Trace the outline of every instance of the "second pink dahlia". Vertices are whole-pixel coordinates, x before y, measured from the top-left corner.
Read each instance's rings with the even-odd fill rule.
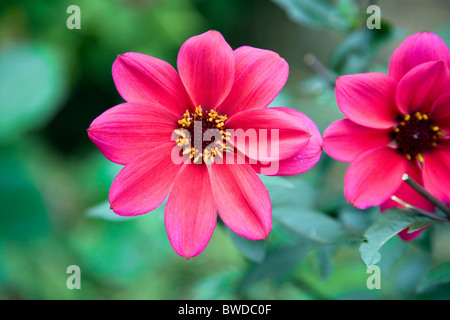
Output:
[[[440,200],[450,203],[450,70],[450,51],[443,41],[435,34],[428,32],[423,32],[408,37],[396,50],[391,57],[388,74],[380,73],[367,73],[342,76],[338,78],[335,91],[337,104],[342,112],[347,118],[334,122],[324,133],[324,150],[335,159],[352,163],[345,174],[344,193],[349,202],[360,208],[380,205],[382,210],[398,205],[389,198],[393,195],[419,208],[433,212],[434,208],[431,204],[402,181],[402,176],[405,172]],[[403,231],[400,235],[403,239],[410,240],[418,235],[421,231],[409,234]]]

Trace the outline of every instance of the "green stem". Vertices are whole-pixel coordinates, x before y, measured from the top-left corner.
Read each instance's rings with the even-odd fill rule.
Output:
[[[450,219],[450,207],[447,206],[441,201],[435,197],[419,184],[406,174],[404,174],[402,178],[408,185],[439,209]]]
[[[316,56],[310,53],[308,53],[304,56],[304,60],[307,66],[308,66],[318,75],[328,83],[330,87],[334,88],[336,80],[317,58]]]
[[[430,218],[444,222],[450,222],[450,220],[445,217],[431,213],[429,212],[416,207],[409,204],[395,196],[392,196],[391,199],[396,202],[402,205],[407,209],[417,214],[420,214]]]

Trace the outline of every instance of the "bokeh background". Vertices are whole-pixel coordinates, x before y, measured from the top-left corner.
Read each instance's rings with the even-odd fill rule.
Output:
[[[299,109],[314,120],[322,132],[332,122],[342,117],[334,101],[333,80],[341,74],[372,71],[386,72],[390,56],[397,45],[408,35],[425,30],[436,32],[450,45],[450,1],[388,0],[374,2],[350,0],[105,0],[2,0],[0,4],[0,299],[450,299],[450,228],[444,225],[433,226],[414,242],[406,243],[393,236],[381,249],[381,290],[369,290],[365,284],[368,277],[359,249],[367,229],[379,216],[378,209],[358,210],[348,205],[343,195],[343,176],[348,165],[332,160],[325,154],[311,171],[296,177],[263,177],[273,202],[274,228],[267,241],[251,242],[234,235],[220,221],[208,246],[200,256],[186,260],[173,251],[167,238],[163,219],[164,205],[151,213],[132,219],[124,219],[112,214],[106,201],[112,180],[121,168],[105,159],[87,137],[86,130],[93,119],[107,109],[122,102],[111,78],[111,66],[117,55],[129,51],[140,52],[166,60],[175,66],[178,49],[187,38],[211,29],[219,30],[233,48],[246,45],[277,51],[290,64],[290,75],[286,86],[273,104]],[[371,3],[381,7],[382,26],[381,30],[368,30],[366,8]],[[69,30],[66,26],[67,6],[77,4],[81,10],[81,30]],[[78,265],[81,270],[81,290],[69,290],[66,285],[68,265]]]

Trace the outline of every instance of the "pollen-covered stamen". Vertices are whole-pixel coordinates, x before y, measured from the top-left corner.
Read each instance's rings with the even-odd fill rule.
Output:
[[[440,128],[434,124],[427,114],[423,114],[419,112],[415,112],[417,113],[405,115],[399,122],[392,133],[393,138],[398,147],[398,150],[403,153],[408,160],[415,158],[422,163],[424,162],[423,154],[437,145],[439,138],[445,134],[440,129]]]
[[[216,156],[223,157],[223,152],[227,150],[226,141],[230,140],[230,133],[225,131],[224,129],[227,116],[219,114],[216,110],[203,110],[201,106],[199,106],[192,112],[186,111],[178,122],[181,128],[173,131],[180,136],[176,141],[177,145],[183,148],[183,154],[188,155],[193,161],[195,163],[201,162],[202,160],[214,163],[214,157]],[[216,130],[218,134],[212,136],[216,137],[220,135],[221,139],[216,138],[212,141],[204,139],[204,133],[211,129]],[[201,123],[201,130],[195,129],[195,123]],[[187,130],[188,134],[181,129]],[[195,142],[201,141],[201,144]]]

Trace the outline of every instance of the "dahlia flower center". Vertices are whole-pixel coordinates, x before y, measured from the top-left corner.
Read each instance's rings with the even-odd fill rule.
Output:
[[[204,110],[199,105],[194,112],[186,111],[178,122],[181,127],[174,132],[180,136],[176,141],[178,146],[183,147],[183,154],[188,155],[192,159],[194,163],[201,163],[202,161],[214,163],[215,156],[223,157],[223,152],[227,150],[226,141],[230,140],[230,133],[225,131],[225,123],[227,119],[227,115],[222,115],[214,110]]]
[[[404,154],[408,160],[410,160],[415,157],[421,162],[423,162],[423,153],[428,151],[437,145],[438,138],[443,134],[438,126],[435,125],[429,118],[427,114],[423,114],[419,112],[415,112],[417,113],[405,115],[398,125],[394,128],[393,135],[394,140],[398,146],[398,150]]]

